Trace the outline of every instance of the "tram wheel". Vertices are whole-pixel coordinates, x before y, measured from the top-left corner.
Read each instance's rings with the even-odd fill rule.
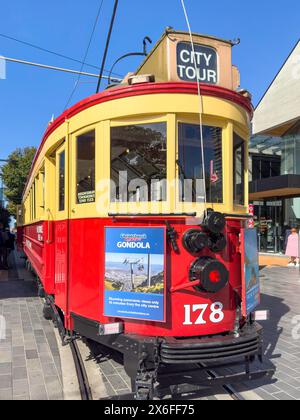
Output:
[[[40,284],[38,287],[38,296],[41,298],[45,298],[45,293],[44,289]]]
[[[45,302],[43,309],[43,315],[46,320],[52,320],[53,318],[53,312],[51,306],[46,303]]]

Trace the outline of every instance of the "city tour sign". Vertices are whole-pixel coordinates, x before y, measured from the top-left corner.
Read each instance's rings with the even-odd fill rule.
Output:
[[[202,83],[214,84],[218,84],[218,56],[216,50],[210,47],[194,44],[194,50],[190,43],[183,42],[179,42],[177,46],[177,68],[178,76],[181,80],[193,82],[197,82],[198,80]]]

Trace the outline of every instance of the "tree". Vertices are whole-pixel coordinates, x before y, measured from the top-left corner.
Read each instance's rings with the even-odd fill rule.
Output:
[[[8,159],[8,163],[2,167],[2,175],[3,181],[5,185],[5,195],[8,201],[8,210],[12,215],[16,216],[16,206],[21,204],[23,192],[25,187],[27,178],[29,174],[31,167],[36,151],[36,147],[27,147],[22,149],[20,148],[17,149],[9,155]]]

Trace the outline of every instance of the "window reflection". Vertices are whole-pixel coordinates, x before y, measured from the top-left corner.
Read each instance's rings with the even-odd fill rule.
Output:
[[[179,145],[178,150],[179,154],[179,158],[177,162],[180,180],[180,201],[185,202],[204,202],[204,193],[203,174],[202,155],[200,129],[200,125],[180,123],[178,127],[179,131],[178,136]],[[222,158],[222,129],[217,127],[203,126],[204,160],[205,158],[205,181],[207,202],[214,203],[223,203],[223,181]]]
[[[234,132],[233,146],[234,164],[234,177],[233,181],[234,195],[234,204],[241,205],[245,205],[245,141]]]
[[[95,129],[78,137],[77,140],[77,173],[76,177],[77,181],[77,203],[82,204],[95,202]]]
[[[167,160],[166,155],[166,123],[135,125],[111,128],[111,181],[112,179],[111,198],[112,201],[126,202],[142,202],[155,201],[157,202],[166,200],[166,164]]]

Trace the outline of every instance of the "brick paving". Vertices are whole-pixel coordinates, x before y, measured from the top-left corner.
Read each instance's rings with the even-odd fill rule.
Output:
[[[299,270],[294,268],[272,267],[266,267],[261,271],[262,293],[263,291],[261,308],[271,309],[271,319],[263,323],[265,329],[264,333],[265,345],[265,358],[276,367],[276,372],[272,383],[260,382],[252,384],[256,393],[266,400],[280,400],[284,399],[293,400],[300,400],[300,275]]]
[[[274,378],[250,382],[237,386],[233,386],[238,390],[252,390],[261,398],[265,400],[300,400],[300,274],[298,269],[294,268],[272,267],[265,267],[261,272],[261,282],[262,294],[261,309],[270,309],[270,320],[261,322],[264,328],[264,362],[263,367],[259,362],[255,363],[254,367],[259,369],[264,368],[276,368]],[[231,371],[237,372],[239,369],[231,369]]]
[[[58,400],[63,399],[62,378],[59,351],[57,342],[52,323],[43,319],[42,312],[42,302],[38,297],[32,275],[24,269],[24,262],[15,254],[11,254],[10,259],[10,264],[13,268],[8,271],[0,271],[0,322],[5,320],[6,326],[5,340],[0,336],[0,400],[12,399],[19,400]]]

